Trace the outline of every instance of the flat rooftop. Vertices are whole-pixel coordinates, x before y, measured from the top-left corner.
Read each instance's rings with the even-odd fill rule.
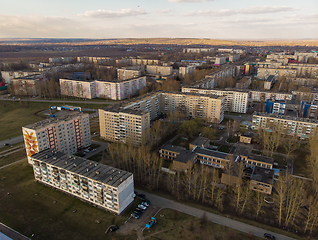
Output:
[[[255,154],[249,154],[248,157],[248,159],[257,161],[267,163],[272,164],[274,163],[274,159],[269,157],[257,155]]]
[[[256,166],[252,174],[251,179],[256,181],[261,182],[268,184],[273,184],[273,178],[275,170],[267,169],[259,167]]]
[[[67,121],[80,116],[89,115],[88,113],[84,113],[75,111],[74,112],[64,111],[60,111],[57,117],[53,118],[49,118],[44,120],[24,126],[22,127],[35,130],[38,129],[42,128],[55,123],[63,121]]]
[[[160,148],[160,149],[170,151],[181,153],[182,151],[186,150],[186,148],[179,146],[177,146],[169,144],[166,144],[161,147]]]
[[[101,108],[102,110],[115,113],[123,113],[135,115],[139,115],[141,116],[146,114],[149,112],[138,110],[128,108],[124,109],[120,104],[116,104],[114,105],[108,106]]]
[[[179,161],[177,162],[187,163],[188,161],[192,161],[196,155],[196,154],[190,151],[186,150],[182,150],[180,154],[181,155],[179,155],[172,161]]]
[[[197,138],[192,142],[189,144],[195,145],[200,147],[201,146],[205,144],[210,141],[208,138],[203,137],[199,137]]]
[[[307,123],[311,123],[318,124],[318,120],[314,119],[307,118],[295,117],[286,115],[270,114],[266,113],[255,112],[253,113],[253,117],[255,116],[259,116],[271,118],[275,118],[287,120],[297,121]]]
[[[194,151],[195,153],[204,155],[218,158],[223,159],[227,159],[227,156],[231,156],[235,157],[231,154],[225,153],[218,151],[211,150],[203,148],[198,147],[194,149]]]
[[[119,169],[106,165],[102,164],[83,158],[71,155],[68,155],[58,151],[50,149],[46,149],[35,154],[31,156],[35,160],[41,161],[53,166],[69,171],[73,173],[114,187],[118,187],[121,183],[133,175],[132,173]]]

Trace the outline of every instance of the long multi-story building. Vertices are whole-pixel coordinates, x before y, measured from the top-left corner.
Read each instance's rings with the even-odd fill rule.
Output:
[[[60,116],[44,120],[24,126],[22,129],[26,151],[28,159],[29,164],[32,164],[31,155],[43,150],[49,148],[61,151],[67,154],[73,154],[86,147],[91,145],[91,137],[89,121],[89,114],[85,113],[75,112],[64,112],[62,111],[58,113],[62,115]]]
[[[119,169],[79,157],[68,155],[59,151],[50,149],[46,149],[31,156],[33,165],[35,180],[46,185],[89,203],[115,214],[119,215],[134,201],[134,189],[133,174]]]
[[[293,94],[287,93],[272,92],[266,91],[261,91],[251,90],[253,91],[249,91],[249,100],[252,101],[266,101],[267,99],[276,100],[292,100],[293,96]]]
[[[95,98],[96,98],[96,94],[95,83],[93,80],[81,80],[63,79],[59,79],[60,87],[60,91],[62,96],[67,96],[90,99]]]
[[[165,66],[151,65],[147,65],[147,72],[148,74],[157,75],[167,76],[172,74],[173,67],[171,66]]]
[[[131,79],[120,81],[113,81],[95,80],[96,96],[96,97],[101,98],[103,98],[115,100],[120,100],[125,99],[129,97],[131,97],[138,93],[138,91],[145,87],[146,85],[146,76],[141,76],[143,77],[139,77]]]
[[[60,87],[61,95],[67,96],[71,96],[90,99],[95,98],[102,98],[116,100],[121,100],[129,97],[134,95],[138,93],[138,91],[146,86],[146,77],[145,76],[124,80],[108,81],[102,80],[88,81],[84,81],[68,79],[60,79]]]
[[[183,76],[182,77],[186,75],[186,74],[190,74],[196,70],[196,66],[194,65],[190,65],[186,66],[180,66],[179,69],[179,76]]]
[[[184,93],[178,92],[155,92],[135,99],[135,101],[120,105],[99,109],[100,129],[101,136],[106,139],[112,141],[121,141],[125,142],[134,140],[135,144],[141,144],[145,133],[150,127],[150,121],[157,119],[160,115],[178,111],[184,112],[187,117],[202,118],[210,122],[222,122],[224,117],[224,97],[220,96]]]
[[[255,129],[261,128],[266,129],[273,131],[278,131],[285,132],[288,134],[296,135],[299,137],[308,138],[316,131],[318,124],[318,120],[305,118],[294,117],[286,115],[271,114],[263,113],[258,113],[254,112],[252,120],[252,128]]]
[[[119,81],[131,79],[136,78],[141,76],[141,71],[132,69],[126,69],[122,68],[124,69],[117,69],[117,76]]]
[[[224,111],[229,111],[233,112],[246,113],[247,109],[248,101],[248,93],[247,91],[237,90],[226,90],[210,89],[187,87],[182,87],[182,92],[193,93],[203,94],[208,95],[212,95],[223,96],[225,97],[224,102]]]

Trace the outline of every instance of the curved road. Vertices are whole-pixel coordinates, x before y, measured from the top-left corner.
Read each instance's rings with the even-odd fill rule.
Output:
[[[228,227],[247,233],[251,234],[258,237],[263,238],[264,232],[269,233],[275,236],[277,240],[296,240],[293,238],[289,237],[273,232],[260,228],[222,216],[208,212],[192,207],[164,198],[136,189],[138,193],[142,193],[146,195],[147,199],[149,199],[153,205],[163,208],[169,208],[174,209],[178,211],[186,213],[193,216],[200,217],[205,213],[208,220],[221,225]]]

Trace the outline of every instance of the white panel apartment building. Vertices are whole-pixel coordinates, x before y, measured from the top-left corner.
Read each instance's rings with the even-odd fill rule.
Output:
[[[60,91],[62,96],[69,96],[89,99],[96,98],[96,95],[95,82],[90,80],[83,81],[79,80],[65,79],[59,79],[60,87]]]
[[[147,65],[147,72],[148,74],[157,75],[167,76],[172,74],[173,67],[171,66],[165,66],[151,65]]]
[[[79,157],[73,156],[51,149],[47,149],[32,155],[32,158],[35,180],[46,185],[89,203],[97,207],[118,215],[122,214],[125,209],[134,201],[134,189],[133,174],[119,169]]]
[[[188,117],[199,118],[203,118],[210,122],[222,122],[224,118],[224,97],[213,95],[207,95],[187,93],[173,92],[157,92],[135,99],[135,101],[122,106],[118,105],[99,109],[100,131],[101,137],[110,141],[134,142],[136,146],[142,144],[144,135],[150,127],[150,121],[157,119],[162,114],[167,114],[171,112],[180,111],[184,112]]]
[[[190,65],[186,66],[183,66],[179,67],[179,76],[183,76],[182,77],[186,75],[186,74],[190,74],[196,70],[196,66],[194,65]]]
[[[249,91],[249,99],[252,101],[266,101],[267,99],[276,100],[292,100],[293,95],[289,93],[282,93],[263,91]]]
[[[73,112],[64,112],[63,116],[48,119],[27,125],[22,128],[26,150],[27,155],[29,164],[32,164],[31,159],[31,155],[43,150],[49,148],[61,151],[67,154],[73,154],[77,152],[81,149],[91,145],[91,138],[89,120],[89,114],[85,113]]]
[[[120,81],[111,81],[95,80],[96,96],[98,98],[102,98],[116,100],[120,100],[128,98],[129,96],[133,96],[138,93],[138,91],[145,87],[146,85],[146,76],[141,76],[143,77],[139,77],[131,79]]]
[[[101,80],[89,81],[85,81],[66,79],[60,79],[60,87],[61,95],[66,96],[70,96],[88,99],[96,98],[102,98],[116,100],[121,100],[129,97],[134,95],[138,93],[138,91],[146,86],[146,76],[142,76],[144,77],[139,77],[126,80],[118,81],[109,81]]]
[[[184,87],[182,87],[182,92],[195,93],[209,95],[225,96],[224,105],[224,111],[228,111],[242,113],[246,113],[247,109],[248,101],[248,92],[246,91],[238,91],[228,90],[208,89],[195,88],[189,87],[190,88]]]
[[[261,128],[264,129],[280,131],[282,132],[287,131],[288,134],[295,134],[299,137],[309,138],[317,129],[318,124],[318,120],[303,118],[293,117],[285,115],[272,114],[262,113],[254,113],[252,120],[252,128],[255,129]]]

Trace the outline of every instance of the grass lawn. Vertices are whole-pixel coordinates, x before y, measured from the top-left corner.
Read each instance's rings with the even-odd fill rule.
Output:
[[[171,144],[177,146],[186,147],[184,148],[189,149],[189,143],[190,143],[196,139],[196,137],[189,137],[182,135],[180,136],[178,136],[178,138],[174,140]],[[187,139],[189,140],[186,140]]]
[[[88,158],[88,159],[93,161],[98,162],[102,160],[102,156],[103,152],[100,152],[96,154]]]
[[[17,161],[23,159],[27,157],[26,154],[26,150],[24,149],[22,149],[18,151],[3,157],[0,157],[0,167],[4,166]]]
[[[149,239],[159,239],[163,240],[178,239],[241,239],[261,239],[238,231],[233,229],[228,228],[224,226],[207,221],[203,221],[199,218],[191,216],[187,214],[170,209],[163,209],[157,214],[156,218],[157,222],[149,229],[146,228],[143,232],[143,235]],[[215,238],[210,238],[213,236]]]
[[[234,137],[236,136],[227,138],[227,142],[231,143],[235,143],[239,141],[240,138],[238,137]]]
[[[230,151],[231,147],[232,146],[226,145],[222,145],[219,149],[218,151],[225,152],[223,153],[228,153]]]
[[[91,134],[95,134],[93,133],[98,132],[100,131],[99,121],[95,121],[91,123],[90,124],[90,128]]]
[[[105,232],[111,224],[121,225],[127,220],[129,215],[137,201],[122,217],[116,216],[105,211],[94,207],[86,203],[36,182],[34,180],[32,168],[28,166],[27,161],[24,161],[0,170],[0,176],[5,177],[0,179],[0,205],[5,207],[0,207],[0,221],[28,237],[34,234],[33,239],[55,239],[76,239],[80,240],[93,239],[110,239],[112,236],[106,236]],[[130,235],[122,236],[115,233],[116,239],[137,239],[135,232]],[[95,220],[102,221],[98,224]],[[72,211],[76,209],[76,214]]]
[[[56,105],[58,106],[63,105],[63,103],[45,102],[46,103],[32,102],[21,102],[21,106],[19,101],[12,102],[6,101],[0,101],[0,122],[1,126],[0,133],[0,141],[4,140],[9,138],[18,136],[22,134],[21,130],[23,126],[42,120],[48,117],[39,113],[39,112],[43,110],[49,109],[50,106]],[[70,105],[92,108],[100,108],[104,106],[101,104],[83,104],[79,103],[79,104],[75,103]]]

